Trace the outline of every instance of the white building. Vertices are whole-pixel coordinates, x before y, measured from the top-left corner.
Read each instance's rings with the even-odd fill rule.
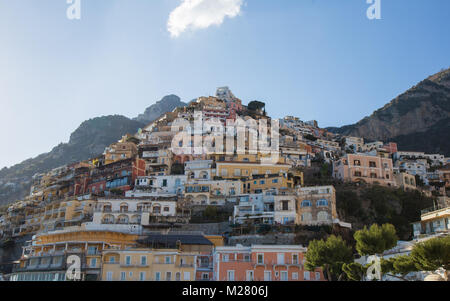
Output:
[[[185,163],[185,174],[187,177],[188,181],[191,180],[211,180],[213,177],[215,173],[215,169],[213,167],[213,161],[211,160],[196,160],[194,161],[190,161]]]
[[[143,177],[137,177],[135,184],[135,190],[142,190],[154,192],[162,194],[173,194],[175,195],[183,193],[184,187],[187,181],[187,175],[163,175],[165,176]]]
[[[177,213],[177,205],[176,198],[169,198],[157,197],[159,198],[143,199],[123,198],[113,199],[107,198],[98,200],[94,213],[93,220],[93,224],[102,225],[114,224],[125,225],[148,225],[157,221],[166,221],[176,219]]]

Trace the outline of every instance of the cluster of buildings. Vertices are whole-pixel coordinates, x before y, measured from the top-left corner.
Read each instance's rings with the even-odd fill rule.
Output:
[[[9,277],[11,281],[63,281],[72,280],[95,281],[324,281],[322,270],[308,271],[304,268],[306,248],[300,246],[276,246],[254,245],[247,247],[240,245],[234,247],[224,246],[223,236],[206,236],[200,233],[192,233],[172,232],[163,234],[158,232],[141,235],[125,229],[118,231],[91,224],[85,224],[80,227],[73,227],[57,231],[35,235],[30,243],[24,247],[22,257],[16,262],[12,273]],[[75,255],[76,261],[71,261]]]
[[[215,97],[200,97],[187,105],[165,114],[133,135],[128,134],[106,148],[102,156],[54,169],[34,176],[30,194],[23,200],[12,204],[0,219],[0,235],[4,237],[19,237],[32,235],[32,239],[15,265],[11,280],[65,280],[68,256],[77,255],[81,260],[81,272],[83,280],[239,280],[278,280],[283,281],[324,280],[321,270],[310,272],[303,269],[305,248],[301,246],[228,246],[220,233],[209,237],[201,233],[174,233],[174,229],[189,225],[194,210],[211,207],[232,207],[228,223],[238,225],[256,224],[275,225],[337,225],[348,228],[352,226],[339,220],[336,207],[336,192],[334,186],[318,186],[308,187],[304,186],[304,171],[317,162],[329,163],[334,179],[346,182],[375,184],[445,196],[450,183],[449,158],[439,155],[398,151],[396,143],[366,142],[360,137],[343,137],[319,128],[316,121],[304,122],[294,116],[279,120],[279,142],[276,161],[269,164],[264,161],[266,154],[260,151],[251,152],[249,138],[244,139],[245,152],[198,151],[193,137],[198,134],[203,145],[208,141],[213,149],[222,137],[219,132],[225,127],[233,145],[239,138],[238,133],[226,127],[230,121],[241,119],[271,122],[260,103],[245,106],[226,86],[218,89]],[[178,134],[185,131],[190,152],[174,152],[174,144]],[[193,125],[198,117],[211,123],[199,128]],[[424,231],[440,229],[435,223],[431,229],[423,219]],[[185,136],[175,147],[185,147]],[[446,215],[444,228],[448,230],[450,226]]]

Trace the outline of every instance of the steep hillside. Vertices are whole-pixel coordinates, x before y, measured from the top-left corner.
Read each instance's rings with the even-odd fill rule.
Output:
[[[82,123],[79,128],[72,133],[68,143],[62,143],[52,149],[50,152],[42,154],[34,158],[26,160],[19,164],[0,170],[0,204],[17,200],[23,197],[28,192],[30,185],[30,179],[34,174],[47,171],[59,166],[87,159],[101,154],[107,146],[121,138],[124,134],[129,133],[134,134],[143,124],[137,121],[131,120],[123,116],[115,115],[95,118]]]
[[[179,107],[183,107],[187,105],[186,103],[182,102],[178,96],[174,95],[169,95],[162,98],[162,99],[146,109],[144,113],[133,119],[145,124],[147,124],[153,121],[158,118],[163,114],[168,112],[172,112],[175,108]]]
[[[363,137],[372,140],[386,140],[398,141],[400,150],[422,150],[432,152],[440,152],[446,155],[450,155],[450,145],[449,147],[450,136],[450,69],[446,69],[426,79],[393,100],[388,104],[375,112],[370,116],[353,125],[346,126],[339,128],[330,128],[331,131],[338,133]]]

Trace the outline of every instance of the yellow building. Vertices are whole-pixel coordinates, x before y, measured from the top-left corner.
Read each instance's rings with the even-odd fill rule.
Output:
[[[69,259],[70,256],[74,255],[79,259],[80,275],[81,280],[99,280],[101,275],[102,251],[111,249],[118,250],[128,248],[135,247],[138,239],[138,235],[130,233],[102,229],[92,230],[84,225],[80,227],[72,227],[65,230],[56,231],[44,234],[39,234],[34,237],[31,244],[24,247],[23,254],[18,263],[13,269],[12,280],[21,281],[62,281],[66,280],[66,272],[71,265]]]
[[[266,174],[264,175],[254,175],[242,180],[242,192],[247,194],[260,193],[269,190],[279,191],[280,189],[287,188],[293,188],[294,183],[292,179],[289,178],[288,174]]]
[[[102,281],[195,281],[196,254],[190,253],[185,253],[175,249],[156,250],[150,249],[133,249],[129,250],[108,250],[103,252],[102,267]]]
[[[252,176],[265,175],[271,175],[275,174],[288,173],[291,166],[287,164],[268,164],[254,163],[242,161],[243,162],[232,161],[234,162],[216,162],[216,176],[226,179],[236,179],[247,178]]]
[[[394,178],[397,186],[401,188],[406,191],[412,191],[417,189],[416,184],[416,180],[414,175],[411,175],[407,173],[403,172],[403,173],[394,174]]]
[[[133,142],[128,140],[132,137],[128,135],[122,137],[122,139],[117,142],[112,144],[105,149],[105,164],[108,164],[127,159],[135,157],[138,153],[137,145]]]
[[[83,200],[81,201],[75,199],[56,202],[44,205],[37,205],[29,206],[24,209],[25,213],[25,221],[21,228],[21,234],[35,233],[41,231],[51,231],[61,229],[64,227],[71,226],[80,225],[83,221],[87,221],[92,216],[96,201],[92,200]]]

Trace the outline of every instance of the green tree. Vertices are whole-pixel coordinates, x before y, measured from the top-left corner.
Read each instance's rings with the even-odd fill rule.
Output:
[[[367,270],[367,267],[355,262],[351,262],[353,263],[344,263],[342,269],[346,276],[348,280],[353,281],[361,281],[363,278]]]
[[[214,219],[218,218],[218,212],[217,207],[213,206],[209,206],[207,207],[206,207],[203,213],[203,217],[209,220],[216,220]]]
[[[330,235],[327,240],[314,240],[310,242],[305,256],[306,258],[305,268],[310,271],[312,271],[319,267],[323,269],[328,280],[336,280],[343,273],[342,269],[343,263],[351,263],[353,260],[352,250],[340,236]]]
[[[381,227],[374,223],[370,228],[364,227],[365,228],[354,233],[354,237],[356,241],[356,250],[361,256],[368,255],[382,254],[383,252],[392,248],[396,246],[398,239],[394,225],[388,224],[383,224]]]
[[[401,279],[406,281],[407,279],[404,277],[409,273],[418,271],[418,270],[412,257],[408,255],[402,255],[404,256],[393,257],[389,259],[382,259],[381,264],[382,272],[390,276]]]
[[[448,274],[450,267],[450,236],[445,237],[439,237],[431,239],[421,243],[416,244],[413,249],[411,255],[417,269],[424,271],[434,271],[442,267]]]

